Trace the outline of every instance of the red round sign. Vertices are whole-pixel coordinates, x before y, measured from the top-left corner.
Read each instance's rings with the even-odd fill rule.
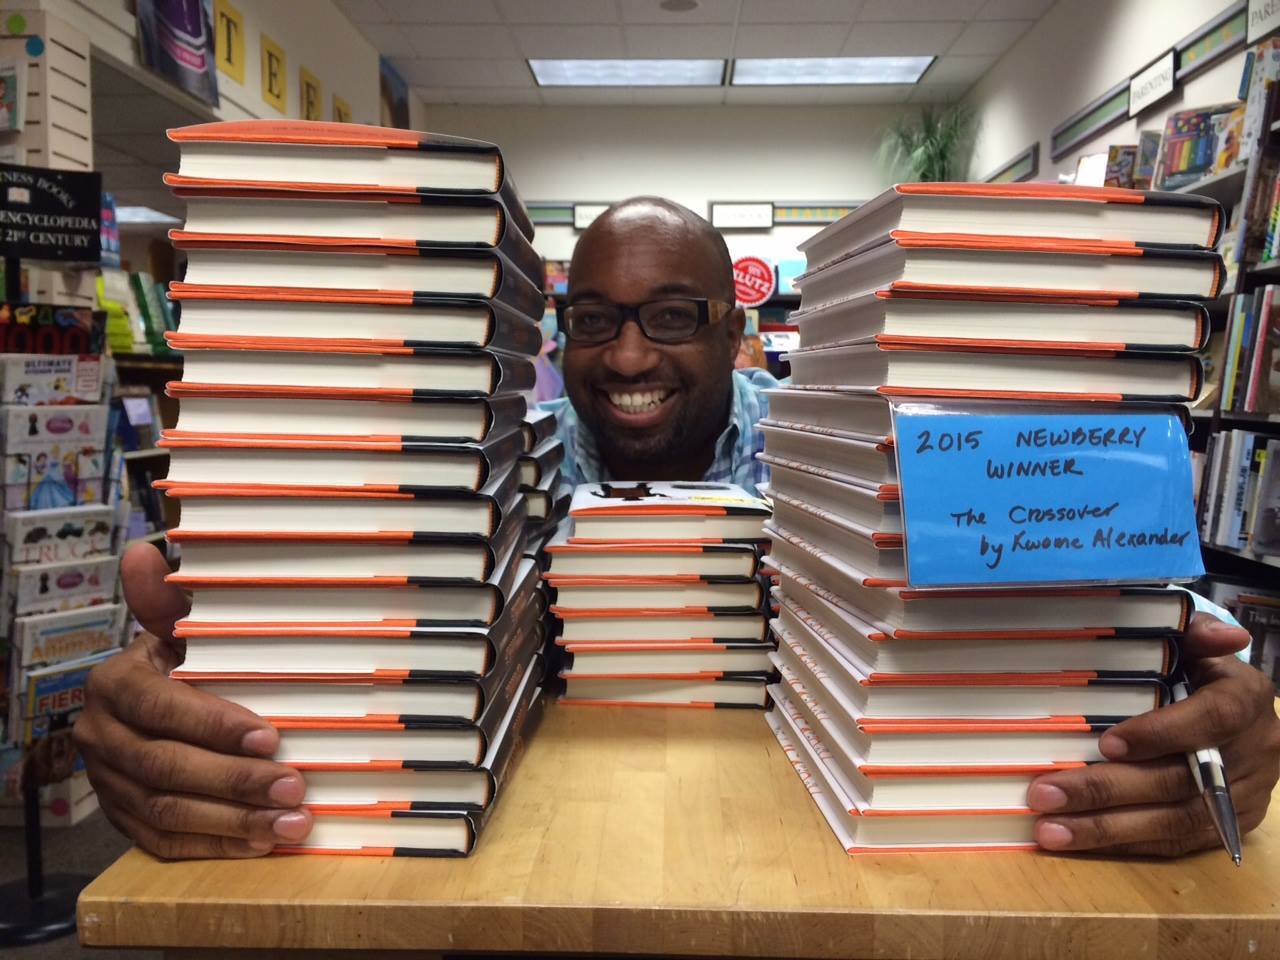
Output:
[[[733,275],[736,299],[741,306],[752,307],[762,304],[772,296],[776,287],[776,276],[772,265],[759,257],[748,256],[737,259],[733,264]]]

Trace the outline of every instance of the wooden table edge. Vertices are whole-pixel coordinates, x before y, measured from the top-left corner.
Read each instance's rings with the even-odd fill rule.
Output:
[[[958,956],[1005,941],[1014,952],[982,953],[992,957],[1019,957],[1030,944],[1072,938],[1072,934],[1105,938],[1124,930],[1124,940],[1134,947],[1134,933],[1154,958],[1200,958],[1207,943],[1240,945],[1252,955],[1280,955],[1280,916],[1265,913],[1232,915],[1198,914],[1037,912],[993,910],[978,915],[962,910],[900,908],[881,909],[824,907],[785,909],[683,905],[433,902],[418,904],[395,900],[356,901],[327,905],[323,935],[309,939],[304,913],[311,907],[291,901],[225,897],[178,901],[149,898],[114,899],[94,896],[96,881],[82,893],[77,910],[80,942],[88,947],[359,951],[487,951],[570,952],[703,956],[726,955],[770,957],[870,956]],[[206,917],[182,919],[186,907],[207,908],[215,904],[235,912],[238,921],[223,928]],[[179,936],[149,935],[157,911],[170,915],[161,926]],[[252,928],[275,933],[268,939],[247,936]],[[334,926],[342,927],[348,936],[334,939]],[[247,912],[267,913],[256,922]]]

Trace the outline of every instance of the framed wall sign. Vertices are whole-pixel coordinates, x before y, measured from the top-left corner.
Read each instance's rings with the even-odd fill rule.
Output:
[[[1176,52],[1171,48],[1151,64],[1133,75],[1130,79],[1128,113],[1129,117],[1134,117],[1156,103],[1171,95],[1175,89]]]
[[[573,225],[575,229],[586,229],[602,213],[610,206],[604,203],[573,203]]]
[[[714,202],[710,202],[710,219],[713,226],[719,229],[770,229],[774,222],[774,208],[772,202]]]

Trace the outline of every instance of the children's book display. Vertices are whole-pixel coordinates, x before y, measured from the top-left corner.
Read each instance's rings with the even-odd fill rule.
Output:
[[[541,708],[543,602],[535,558],[525,557],[528,536],[555,516],[561,450],[553,417],[526,416],[543,299],[533,281],[532,228],[498,148],[478,141],[368,126],[292,121],[206,123],[169,132],[181,151],[180,168],[164,179],[189,204],[188,221],[170,236],[188,258],[189,272],[168,293],[183,304],[182,324],[163,339],[185,355],[183,380],[167,388],[181,402],[178,423],[157,442],[171,453],[168,476],[155,486],[181,505],[181,521],[168,537],[182,546],[183,565],[170,579],[192,592],[192,612],[176,626],[188,654],[174,676],[261,714],[282,732],[278,759],[304,771],[315,828],[288,853],[459,856],[470,854]]]
[[[107,404],[102,403],[102,337],[96,336],[97,354],[0,354],[5,396],[0,409],[0,451],[3,457],[3,500],[0,504],[0,570],[0,633],[5,647],[3,733],[3,789],[0,793],[0,823],[20,824],[22,814],[16,779],[22,755],[39,741],[68,728],[83,705],[84,680],[91,666],[113,654],[123,642],[126,617],[118,598],[118,542],[121,459],[112,452]],[[77,757],[56,781],[41,787],[42,825],[69,826],[96,810],[96,800]],[[83,325],[47,325],[74,347],[89,343]],[[8,306],[20,325],[44,315],[44,310]],[[87,319],[89,312],[73,310],[70,320]],[[49,347],[51,337],[32,338]]]
[[[773,701],[767,721],[846,850],[1034,847],[1026,787],[1039,774],[1097,761],[1099,735],[1123,718],[1161,706],[1192,605],[1187,592],[1167,587],[1200,575],[1185,421],[1174,403],[1196,397],[1202,376],[1194,353],[1207,340],[1207,317],[1199,301],[1218,293],[1223,267],[1211,250],[1222,228],[1222,210],[1203,198],[1119,189],[1049,185],[915,184],[895,188],[807,240],[808,271],[799,277],[801,347],[791,353],[792,383],[771,393],[762,459],[772,467],[769,566],[777,571]],[[1212,122],[1178,121],[1184,144],[1167,155],[1158,177],[1168,179],[1212,166]],[[1107,257],[1122,255],[1139,265],[1157,247],[1178,265],[1116,282]]]

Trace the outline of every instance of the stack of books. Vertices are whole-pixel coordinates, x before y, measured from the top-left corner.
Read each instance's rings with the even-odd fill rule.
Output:
[[[188,258],[187,278],[170,289],[182,308],[180,328],[167,342],[185,354],[184,379],[167,390],[181,401],[178,423],[159,442],[172,452],[168,477],[156,485],[181,504],[181,521],[168,537],[182,546],[182,566],[170,579],[192,593],[192,610],[174,632],[187,643],[187,659],[175,676],[265,716],[282,732],[278,759],[304,771],[316,827],[293,852],[454,855],[469,854],[540,702],[538,567],[523,555],[527,513],[520,489],[526,390],[531,387],[542,297],[525,272],[537,263],[528,240],[533,232],[496,146],[474,141],[350,124],[250,121],[208,124],[171,131],[182,152],[180,170],[165,179],[189,204],[188,222],[170,236]]]
[[[758,564],[768,506],[736,485],[713,483],[587,483],[574,489],[567,525],[547,547],[546,581],[555,593],[552,611],[560,623],[556,644],[561,648],[565,703],[598,704],[764,707],[769,703],[765,687],[773,671],[763,606],[766,595]]]
[[[808,272],[801,276],[800,348],[790,355],[793,385],[771,392],[770,418],[762,422],[773,506],[769,563],[778,570],[775,665],[781,676],[769,721],[845,849],[1031,847],[1034,816],[1026,806],[1026,787],[1041,773],[1100,760],[1098,737],[1110,725],[1159,705],[1177,637],[1193,611],[1188,594],[1153,583],[1093,588],[1050,583],[1032,588],[908,589],[903,516],[890,398],[1002,400],[1006,411],[1049,412],[1066,402],[1105,401],[1118,413],[1131,401],[1188,402],[1199,390],[1200,367],[1192,352],[1204,343],[1209,320],[1199,300],[1218,294],[1222,265],[1210,251],[1222,223],[1217,204],[1192,197],[1044,185],[917,184],[893,189],[807,241]]]
[[[552,412],[544,410],[529,410],[521,424],[523,451],[519,459],[520,487],[527,510],[528,540],[540,546],[563,520],[567,515],[572,489],[569,485],[562,484],[560,467],[564,455],[563,444],[555,437],[556,419]]]

